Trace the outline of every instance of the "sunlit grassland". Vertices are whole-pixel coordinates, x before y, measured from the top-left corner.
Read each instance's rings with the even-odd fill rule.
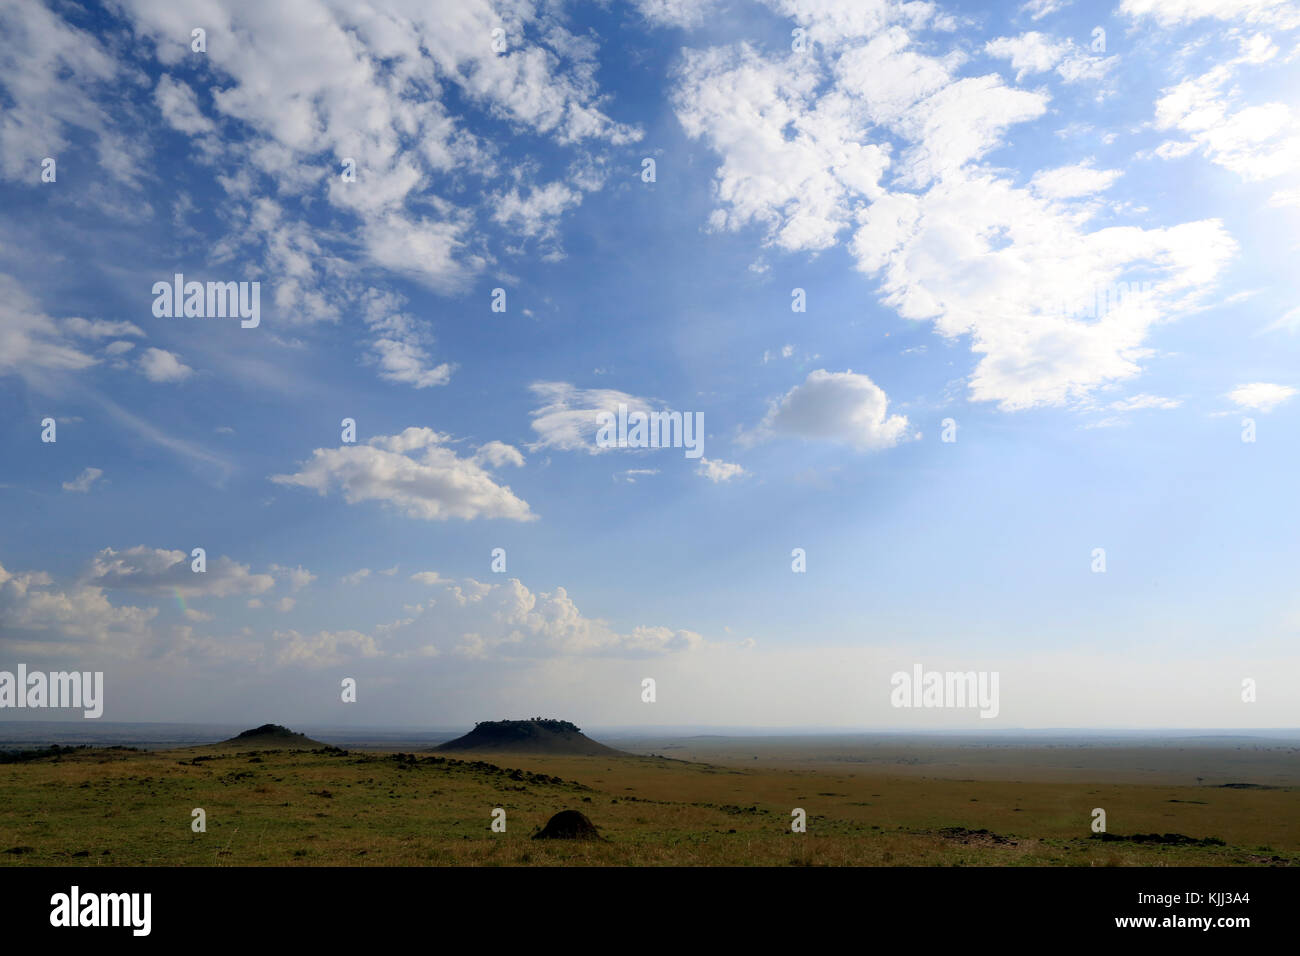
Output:
[[[11,865],[389,865],[1275,865],[1300,863],[1300,788],[1226,789],[1218,786],[949,779],[818,767],[727,766],[643,757],[492,756],[491,763],[371,752],[255,751],[202,747],[170,751],[90,750],[0,766],[0,863]],[[580,809],[598,826],[605,840],[596,844],[532,840],[532,834],[561,809]],[[1089,824],[1093,808],[1104,807],[1111,834],[1176,833],[1225,841],[1221,846],[1171,846],[1092,840]],[[507,810],[506,833],[491,832],[491,813],[496,806]],[[807,811],[807,833],[791,833],[791,810]],[[206,811],[206,834],[191,831],[194,808]]]

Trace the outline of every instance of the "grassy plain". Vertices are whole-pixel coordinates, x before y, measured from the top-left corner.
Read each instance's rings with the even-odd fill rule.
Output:
[[[0,766],[0,865],[869,865],[1300,865],[1300,761],[1295,746],[1259,744],[1170,747],[998,747],[900,742],[869,747],[837,740],[698,738],[641,742],[659,756],[591,757],[493,753],[490,758],[329,749],[262,751],[216,746],[156,751],[85,749]],[[534,841],[530,836],[563,808],[584,811],[605,838],[602,842]],[[1184,834],[1192,843],[1143,843],[1114,836]],[[1089,827],[1094,807],[1104,808],[1111,839],[1094,838]],[[807,833],[791,833],[792,809],[807,811]],[[491,814],[499,806],[507,813],[506,833],[491,832]],[[206,811],[206,833],[191,831],[193,808]]]

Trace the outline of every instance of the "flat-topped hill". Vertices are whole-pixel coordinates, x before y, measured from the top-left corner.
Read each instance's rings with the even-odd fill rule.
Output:
[[[477,723],[472,732],[434,748],[439,751],[492,751],[567,755],[625,756],[622,752],[599,743],[584,735],[576,725],[568,721],[538,718],[523,720],[488,721]]]

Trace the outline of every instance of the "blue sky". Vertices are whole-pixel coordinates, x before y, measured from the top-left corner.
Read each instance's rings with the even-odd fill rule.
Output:
[[[0,666],[105,671],[106,719],[438,724],[547,712],[588,724],[873,727],[1295,727],[1300,605],[1294,595],[1300,188],[1300,9],[1267,0],[1127,0],[1113,7],[1051,0],[995,5],[785,0],[641,0],[635,3],[252,3],[125,0],[99,8],[0,2],[0,639]],[[1001,715],[892,709],[889,676],[913,667],[1001,673]],[[598,448],[595,415],[618,405],[703,414],[703,459],[681,449]],[[195,281],[260,283],[260,320],[155,316],[153,286],[178,272]],[[341,678],[359,680],[357,703],[340,701]],[[190,571],[194,547],[206,549],[207,572]],[[57,419],[57,442],[41,441],[44,418]]]

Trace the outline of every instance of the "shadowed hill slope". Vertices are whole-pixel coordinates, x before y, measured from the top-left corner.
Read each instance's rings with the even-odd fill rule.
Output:
[[[627,756],[622,752],[599,743],[585,736],[578,727],[567,721],[536,718],[528,720],[508,720],[479,722],[470,733],[434,748],[439,751],[493,751],[563,755]]]
[[[294,732],[285,726],[274,724],[265,724],[261,726],[245,731],[232,738],[214,745],[218,747],[246,747],[252,749],[319,749],[327,746],[303,734]]]

